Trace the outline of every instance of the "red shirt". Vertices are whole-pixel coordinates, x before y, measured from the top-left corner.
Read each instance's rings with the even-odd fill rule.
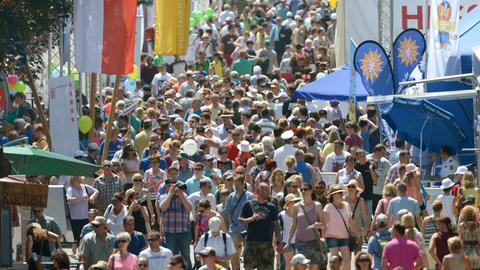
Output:
[[[345,144],[349,146],[348,147],[349,149],[354,146],[359,147],[357,148],[362,148],[363,146],[363,139],[357,134],[350,134],[352,135],[348,135],[345,139]]]
[[[230,143],[226,146],[228,150],[228,159],[235,161],[240,151],[239,150],[236,146],[231,143]]]

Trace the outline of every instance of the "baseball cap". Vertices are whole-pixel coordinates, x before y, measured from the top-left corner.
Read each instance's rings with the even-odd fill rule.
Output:
[[[291,260],[291,264],[309,264],[310,262],[310,260],[306,258],[303,254],[296,254]]]
[[[215,232],[219,232],[222,222],[218,217],[213,217],[209,219],[209,223],[208,224],[210,231]]]
[[[77,152],[76,150],[73,156],[75,158],[88,157],[88,156],[85,152],[81,150],[77,150]]]
[[[375,224],[378,225],[383,224],[387,224],[388,222],[388,218],[385,214],[381,213],[376,217],[375,222]]]
[[[106,219],[104,218],[106,217],[100,216],[96,216],[94,220],[92,222],[93,225],[106,225],[107,223]]]

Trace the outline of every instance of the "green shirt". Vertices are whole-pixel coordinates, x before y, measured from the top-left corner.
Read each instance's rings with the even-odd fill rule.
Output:
[[[239,76],[248,74],[252,74],[253,66],[255,65],[256,61],[256,59],[254,58],[241,58],[234,62],[233,66],[233,70],[238,72]]]
[[[93,264],[94,264],[101,260],[108,262],[108,260],[113,251],[115,241],[115,237],[113,234],[107,233],[105,243],[99,236],[98,238],[94,230],[84,236],[83,241],[79,249],[79,256],[83,256],[86,269]]]

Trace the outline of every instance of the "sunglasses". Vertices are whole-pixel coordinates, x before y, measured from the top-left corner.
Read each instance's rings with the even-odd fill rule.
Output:
[[[349,186],[346,188],[351,189],[355,189],[357,187],[353,186]]]
[[[34,213],[40,213],[44,210],[33,210]]]
[[[246,172],[242,171],[235,171],[236,174],[243,174]]]
[[[100,227],[100,225],[96,224],[92,224],[93,227],[96,228]]]
[[[142,179],[135,179],[132,181],[137,182],[141,182],[144,180]]]
[[[150,242],[157,241],[160,239],[158,238],[151,238],[147,240]]]
[[[125,240],[117,240],[118,243],[126,243],[129,241]]]
[[[371,260],[368,258],[361,258],[357,261],[360,262],[368,262]]]
[[[141,264],[137,264],[137,266],[142,267],[148,267],[148,263],[143,264],[142,262]]]
[[[103,168],[108,168],[112,166],[113,165],[104,165]]]
[[[309,188],[302,188],[301,191],[303,192],[312,190]]]
[[[202,171],[202,168],[194,168],[195,171]]]
[[[153,147],[148,149],[152,150],[159,150],[159,148],[157,147]]]
[[[202,214],[206,212],[203,210],[198,210],[198,213],[202,213]]]
[[[298,186],[296,186],[292,185],[292,186],[289,187],[292,188],[298,189]]]
[[[175,266],[179,264],[180,263],[174,262],[170,262],[169,265],[171,266]]]

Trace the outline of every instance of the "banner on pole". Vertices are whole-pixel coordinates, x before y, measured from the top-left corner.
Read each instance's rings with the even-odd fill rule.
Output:
[[[76,98],[74,86],[74,81],[72,77],[59,77],[61,78],[51,79],[48,81],[49,91],[49,102],[50,112],[49,117],[50,121],[50,131],[52,143],[52,151],[69,156],[73,156],[74,152],[78,150],[79,146],[79,134],[77,120]]]
[[[357,47],[353,39],[351,37],[350,42],[350,52],[352,52],[351,56],[349,60],[349,64],[351,72],[349,90],[350,88],[349,107],[349,120],[352,122],[356,123],[357,122],[356,111],[357,113],[356,106],[357,106],[356,99],[356,74],[354,66],[354,62],[353,51],[354,53]]]
[[[190,0],[179,0],[175,1],[167,0],[156,0],[155,6],[156,10],[155,36],[154,41],[154,52],[159,55],[185,55],[187,51],[188,45],[190,11]]]
[[[430,8],[430,26],[428,38],[428,45],[427,78],[431,78],[457,74],[461,72],[458,29],[459,21],[459,0],[432,0]]]
[[[400,34],[395,40],[393,44],[392,54],[393,58],[394,79],[395,89],[394,88],[395,94],[402,93],[404,87],[400,87],[398,83],[408,81],[413,71],[421,62],[426,48],[425,40],[422,33],[415,29],[407,29]]]

